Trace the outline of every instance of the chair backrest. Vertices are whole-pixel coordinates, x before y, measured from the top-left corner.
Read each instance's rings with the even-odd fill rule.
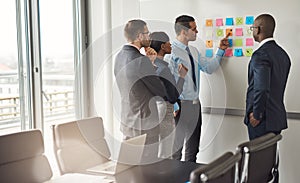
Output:
[[[272,177],[272,171],[277,161],[278,151],[278,147],[277,143],[282,139],[282,135],[276,135],[273,133],[269,133],[265,135],[252,140],[241,144],[237,147],[237,151],[242,153],[242,158],[240,164],[240,174],[241,172],[240,178],[241,182],[246,183],[268,182]]]
[[[92,117],[94,118],[83,119],[66,123],[58,124],[52,126],[53,133],[53,137],[54,151],[58,164],[59,169],[61,174],[70,173],[86,173],[86,169],[97,165],[107,161],[110,156],[110,152],[106,141],[104,137],[104,131],[102,118],[98,117]]]
[[[43,137],[40,130],[29,130],[1,136],[0,137],[0,182],[31,182],[29,183],[38,182],[43,182],[51,179],[53,174],[49,163],[47,158],[44,154],[44,144]]]
[[[212,162],[206,165],[202,166],[191,172],[190,177],[190,182],[193,183],[234,183],[238,181],[238,162],[239,162],[241,158],[241,154],[239,153],[234,154],[231,152],[227,152]]]

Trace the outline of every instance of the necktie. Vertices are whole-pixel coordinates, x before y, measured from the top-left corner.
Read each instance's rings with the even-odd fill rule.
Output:
[[[189,48],[187,47],[186,46],[186,50],[188,53],[192,69],[192,77],[194,85],[194,89],[196,92],[196,86],[197,88],[196,81],[195,68],[194,61]]]

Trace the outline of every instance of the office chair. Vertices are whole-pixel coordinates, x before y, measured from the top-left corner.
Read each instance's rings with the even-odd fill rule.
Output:
[[[273,133],[269,133],[265,135],[239,145],[238,146],[236,151],[241,152],[242,156],[239,167],[241,175],[240,176],[241,183],[265,183],[271,181],[269,180],[276,178],[271,174],[277,171],[278,163],[278,154],[279,156],[278,141],[282,140],[282,135],[276,135]]]
[[[27,130],[29,131],[24,131],[1,136],[0,137],[0,182],[29,182],[43,182],[51,179],[53,173],[50,166],[49,162],[47,158],[44,154],[44,143],[42,135],[40,130]]]
[[[239,153],[233,154],[232,152],[228,152],[219,157],[219,158],[208,164],[198,168],[190,173],[190,182],[193,183],[237,183],[238,181],[238,162],[239,162],[241,158],[241,154]]]
[[[61,174],[70,173],[88,173],[86,169],[97,165],[106,162],[110,156],[110,152],[106,141],[104,137],[104,130],[102,118],[98,117],[92,117],[94,118],[83,119],[66,123],[58,124],[52,126],[54,152],[58,165]]]

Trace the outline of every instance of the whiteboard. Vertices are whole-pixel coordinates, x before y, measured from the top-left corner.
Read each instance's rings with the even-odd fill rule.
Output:
[[[235,0],[223,1],[219,0],[205,1],[203,0],[198,2],[197,6],[199,10],[196,17],[201,39],[207,35],[200,34],[205,28],[205,20],[210,18],[217,19],[217,18],[254,16],[254,18],[260,14],[267,13],[272,14],[276,21],[276,25],[274,37],[277,43],[285,49],[291,58],[291,64],[292,64],[285,94],[285,101],[287,112],[298,113],[300,112],[300,97],[296,96],[300,89],[300,82],[296,82],[300,75],[299,69],[300,67],[300,51],[297,49],[300,44],[300,36],[299,32],[300,28],[300,12],[299,10],[300,0],[288,0],[284,1],[280,0],[266,0],[262,1],[256,0],[247,2],[243,2]],[[203,106],[210,107],[222,107],[234,109],[245,109],[245,102],[247,83],[248,65],[250,58],[245,56],[241,57],[234,57],[228,57],[223,60],[220,70],[215,73],[217,75],[206,76],[202,77],[201,89],[202,89],[200,96]],[[255,49],[259,43],[255,43],[254,48]],[[227,98],[222,100],[221,96]]]
[[[276,25],[274,37],[277,43],[285,49],[291,58],[291,68],[286,90],[285,95],[285,101],[287,112],[294,113],[300,113],[300,100],[297,94],[300,89],[300,85],[297,79],[300,78],[300,71],[296,70],[300,67],[300,52],[298,48],[300,44],[300,13],[299,9],[300,5],[300,0],[257,0],[249,1],[227,0],[179,0],[175,1],[171,0],[140,0],[140,13],[141,17],[150,23],[150,31],[160,30],[164,30],[170,35],[171,39],[175,39],[173,24],[177,16],[183,14],[192,15],[196,20],[199,32],[197,41],[191,43],[200,49],[202,54],[205,54],[205,42],[204,27],[206,19],[213,19],[231,17],[239,17],[254,16],[254,18],[260,14],[267,13],[273,15],[276,21]],[[232,57],[224,58],[222,62],[221,67],[218,71],[211,75],[201,74],[201,86],[200,99],[203,107],[235,109],[245,110],[245,100],[247,85],[248,64],[251,57]],[[166,24],[155,25],[151,24],[151,21],[160,21]],[[255,49],[259,43],[255,43],[253,47]]]

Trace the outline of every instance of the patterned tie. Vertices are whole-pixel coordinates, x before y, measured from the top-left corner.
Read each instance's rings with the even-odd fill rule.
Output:
[[[187,51],[189,56],[192,69],[192,77],[194,84],[194,90],[196,91],[197,88],[195,87],[197,87],[196,82],[195,67],[193,58],[189,48],[187,47],[186,46],[186,51]]]

